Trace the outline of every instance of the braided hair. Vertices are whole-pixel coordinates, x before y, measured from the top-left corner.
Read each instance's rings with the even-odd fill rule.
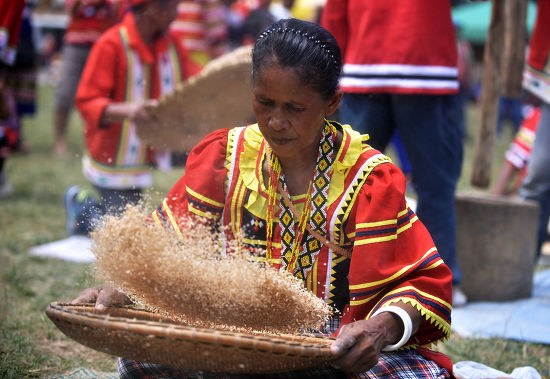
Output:
[[[263,31],[259,36],[254,46],[252,56],[252,80],[261,71],[264,66],[276,63],[282,66],[294,68],[304,83],[320,93],[324,99],[330,99],[337,89],[342,66],[342,61],[340,49],[335,39],[327,30],[316,24],[301,20],[291,18],[277,21]]]

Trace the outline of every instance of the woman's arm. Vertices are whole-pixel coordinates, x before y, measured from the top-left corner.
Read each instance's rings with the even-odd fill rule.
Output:
[[[151,116],[149,111],[158,106],[158,100],[148,100],[141,102],[135,102],[131,103],[121,102],[111,103],[105,106],[99,122],[100,127],[105,127],[115,122],[120,122],[128,119],[132,122],[142,124],[147,124],[153,127],[156,125],[156,120]]]
[[[444,338],[450,334],[451,273],[440,257],[427,230],[407,204],[405,197],[405,179],[400,170],[386,160],[373,160],[379,162],[375,167],[362,165],[361,170],[368,170],[368,174],[354,196],[355,200],[350,206],[345,232],[354,244],[348,273],[349,293],[349,303],[342,311],[341,328],[331,351],[336,356],[335,366],[349,372],[363,372],[376,365],[380,352],[387,347],[397,344],[394,348],[410,345],[425,345]],[[367,151],[364,158],[377,153]],[[396,311],[395,315],[385,311],[392,309]]]

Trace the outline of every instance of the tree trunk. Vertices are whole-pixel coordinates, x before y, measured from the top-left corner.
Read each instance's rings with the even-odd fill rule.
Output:
[[[506,0],[504,44],[504,55],[502,65],[502,93],[504,97],[511,98],[520,98],[522,90],[522,75],[524,66],[526,37],[526,29],[527,1],[517,0]]]
[[[505,0],[493,0],[491,18],[486,44],[484,50],[484,63],[480,112],[480,122],[476,138],[472,171],[471,178],[471,185],[484,188],[489,188],[491,177],[492,160],[495,132],[497,120],[500,91],[500,62],[503,45],[505,6]]]

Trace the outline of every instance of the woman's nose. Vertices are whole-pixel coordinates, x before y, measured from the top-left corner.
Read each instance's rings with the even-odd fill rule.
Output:
[[[289,125],[288,119],[284,116],[284,113],[278,110],[274,110],[274,111],[269,119],[269,127],[270,127],[274,130],[282,130],[288,127]]]

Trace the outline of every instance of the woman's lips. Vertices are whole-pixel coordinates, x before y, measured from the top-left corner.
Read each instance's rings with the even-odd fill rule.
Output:
[[[289,143],[293,140],[289,138],[272,138],[272,142],[278,145],[284,145]]]

